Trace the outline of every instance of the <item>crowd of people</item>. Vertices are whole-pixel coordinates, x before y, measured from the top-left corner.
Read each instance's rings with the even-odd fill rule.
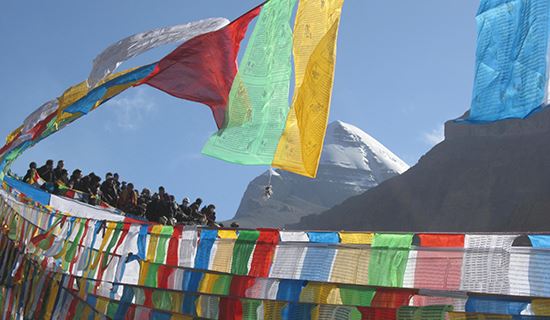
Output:
[[[128,214],[145,218],[150,221],[165,224],[173,225],[177,224],[200,225],[215,227],[222,226],[216,223],[216,207],[212,204],[202,206],[203,202],[200,197],[191,203],[189,198],[185,197],[181,203],[177,202],[174,196],[167,193],[164,187],[159,187],[158,192],[152,193],[149,189],[143,188],[140,193],[133,184],[122,181],[117,173],[107,173],[104,180],[92,172],[87,175],[83,175],[80,169],[74,170],[70,176],[65,168],[63,160],[59,160],[54,168],[54,160],[48,160],[39,168],[35,162],[31,162],[24,178],[24,182],[35,185],[53,194],[64,195],[69,190],[76,190],[88,196],[83,199],[90,204],[97,205],[103,202]]]

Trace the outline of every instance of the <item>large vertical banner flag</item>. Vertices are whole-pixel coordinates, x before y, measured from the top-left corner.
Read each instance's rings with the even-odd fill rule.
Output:
[[[336,56],[336,42],[343,0],[301,0],[298,8],[294,30],[294,39],[293,50],[295,65],[295,90],[291,108],[287,118],[286,124],[273,161],[273,166],[307,176],[312,177],[316,175],[327,125],[331,98]]]
[[[249,23],[261,12],[261,5],[251,10],[221,29],[195,37],[184,43],[171,53],[160,60],[154,72],[147,78],[143,82],[176,97],[206,104],[211,108],[218,128],[224,125],[229,93],[237,71],[236,61],[241,42],[245,36]]]
[[[478,34],[476,70],[472,102],[469,119],[475,121],[492,121],[509,118],[523,118],[546,102],[548,82],[548,73],[547,69],[550,2],[542,0],[482,0],[477,18]]]
[[[289,107],[288,100],[290,85],[291,67],[292,31],[289,23],[296,0],[271,0],[265,4],[249,41],[231,90],[229,98],[229,104],[226,116],[226,125],[218,132],[211,137],[203,149],[204,154],[235,163],[258,165],[270,165],[284,126]]]

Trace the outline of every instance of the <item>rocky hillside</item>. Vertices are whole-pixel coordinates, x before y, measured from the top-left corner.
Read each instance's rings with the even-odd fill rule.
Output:
[[[550,108],[546,108],[523,120],[505,120],[488,124],[474,124],[452,121],[446,123],[444,141],[436,146],[420,159],[418,163],[403,174],[346,201],[319,215],[314,215],[303,218],[300,223],[288,227],[292,228],[394,231],[475,231],[494,232],[527,231],[550,231]]]

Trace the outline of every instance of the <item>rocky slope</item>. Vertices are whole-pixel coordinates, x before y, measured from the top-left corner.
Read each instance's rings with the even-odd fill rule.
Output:
[[[300,223],[288,227],[295,228],[394,231],[482,231],[487,232],[536,231],[550,231],[550,108],[545,108],[526,119],[505,120],[488,124],[474,124],[450,121],[445,124],[445,140],[424,155],[416,165],[403,174],[348,200],[321,214],[304,217]]]

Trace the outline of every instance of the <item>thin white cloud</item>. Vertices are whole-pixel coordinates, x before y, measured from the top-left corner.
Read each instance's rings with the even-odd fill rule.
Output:
[[[148,114],[156,110],[157,106],[154,100],[146,94],[146,90],[136,87],[130,95],[120,98],[116,98],[110,101],[110,109],[113,110],[114,116],[114,123],[110,123],[107,127],[108,130],[113,124],[124,130],[134,130],[138,128],[142,125]]]
[[[436,127],[438,128],[433,129],[429,132],[427,132],[423,133],[422,138],[425,143],[431,146],[433,146],[443,141],[444,139],[444,127],[442,126]]]

